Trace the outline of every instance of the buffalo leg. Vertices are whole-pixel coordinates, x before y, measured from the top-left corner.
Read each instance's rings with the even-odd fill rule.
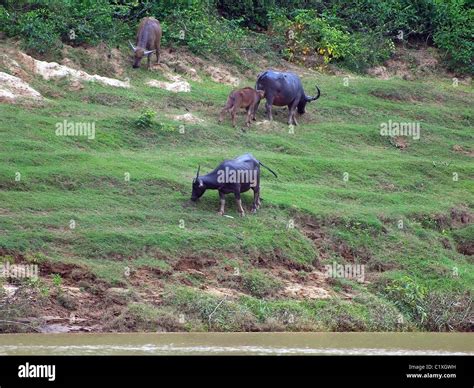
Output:
[[[293,104],[288,106],[289,113],[288,118],[288,125],[298,125],[297,121],[296,120],[296,116],[297,104]]]
[[[298,123],[296,119],[296,112],[294,112],[293,115],[293,122],[295,126],[298,126]]]
[[[240,187],[239,190],[234,193],[236,200],[237,206],[237,210],[239,213],[241,217],[245,216],[245,213],[243,208],[242,205],[240,193]]]
[[[223,192],[219,192],[220,202],[220,208],[218,212],[219,215],[224,215],[225,201],[225,194]]]
[[[268,119],[271,121],[273,120],[272,113],[272,105],[273,101],[268,99],[267,99],[265,107],[266,107],[266,111]]]
[[[254,189],[253,187],[254,194],[254,198],[252,208],[252,213],[256,213],[257,210],[260,206],[259,191],[259,187],[255,187]]]

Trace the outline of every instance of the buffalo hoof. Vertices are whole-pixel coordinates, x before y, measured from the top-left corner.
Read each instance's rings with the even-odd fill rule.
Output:
[[[244,217],[245,216],[245,212],[241,212],[240,214],[239,212],[240,217]]]
[[[225,215],[224,214],[224,211],[218,211],[217,214],[221,216]]]

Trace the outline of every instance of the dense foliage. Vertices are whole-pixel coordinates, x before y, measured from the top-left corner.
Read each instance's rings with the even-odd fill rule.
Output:
[[[474,28],[474,10],[466,0],[279,0],[207,0],[147,1],[125,0],[6,0],[0,8],[0,23],[2,32],[9,36],[20,36],[26,50],[40,54],[56,53],[64,42],[72,45],[93,44],[103,41],[113,44],[123,43],[132,38],[138,22],[144,15],[156,16],[163,25],[165,45],[185,45],[198,54],[216,54],[224,60],[237,63],[241,61],[242,50],[251,49],[261,54],[273,53],[294,61],[320,65],[335,62],[354,70],[361,70],[384,61],[392,54],[395,42],[421,42],[435,45],[440,49],[447,63],[452,69],[462,72],[473,72],[474,46],[471,35]]]

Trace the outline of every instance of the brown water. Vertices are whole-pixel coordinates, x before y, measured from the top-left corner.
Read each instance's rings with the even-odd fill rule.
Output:
[[[0,355],[380,355],[474,355],[474,336],[469,333],[134,333],[84,334],[0,334]]]

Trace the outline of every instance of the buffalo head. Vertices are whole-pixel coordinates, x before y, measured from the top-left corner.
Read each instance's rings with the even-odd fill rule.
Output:
[[[320,91],[318,87],[316,85],[316,87],[318,93],[317,95],[313,97],[309,96],[305,96],[305,98],[301,100],[297,107],[297,110],[299,114],[304,114],[305,112],[305,107],[308,102],[311,102],[317,100],[320,96]]]
[[[130,42],[129,42],[132,49],[134,53],[134,57],[133,68],[139,68],[140,66],[141,60],[145,57],[150,55],[156,51],[157,50],[146,50],[140,47],[136,47]]]
[[[199,178],[199,175],[200,167],[199,165],[196,176],[193,180],[192,186],[192,190],[191,201],[195,202],[196,201],[203,195],[206,190],[206,187],[202,179]]]

